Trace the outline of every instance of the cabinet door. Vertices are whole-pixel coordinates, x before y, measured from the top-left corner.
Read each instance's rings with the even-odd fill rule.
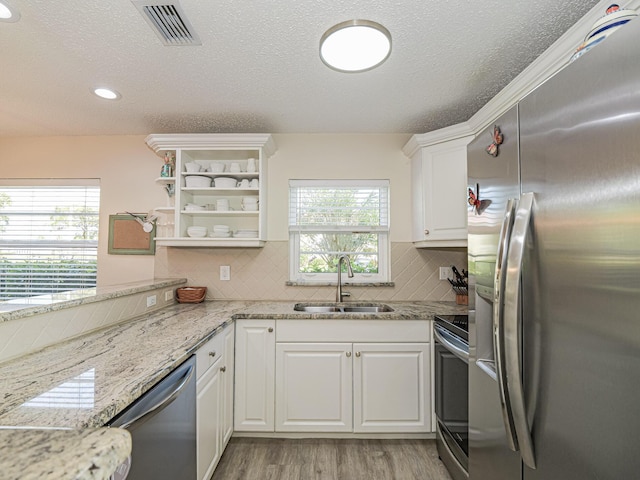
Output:
[[[414,215],[414,242],[424,242],[425,246],[466,246],[467,236],[467,145],[473,137],[463,138],[423,148],[415,154],[412,163]]]
[[[353,345],[354,357],[354,432],[431,432],[430,356],[429,343],[405,344],[370,344],[358,343]]]
[[[221,437],[221,395],[222,383],[220,367],[224,361],[222,357],[214,363],[198,381],[197,386],[197,401],[196,406],[197,428],[197,479],[206,480],[210,477],[222,454]]]
[[[222,403],[222,433],[222,449],[224,450],[233,432],[233,407],[234,367],[234,344],[235,338],[233,325],[228,325],[223,332],[224,347],[223,348]]]
[[[274,394],[275,342],[275,320],[236,320],[236,324],[235,403],[234,428],[237,431],[274,431]]]
[[[287,432],[352,432],[352,348],[350,343],[307,344],[303,343],[278,343],[276,347],[276,431]]]

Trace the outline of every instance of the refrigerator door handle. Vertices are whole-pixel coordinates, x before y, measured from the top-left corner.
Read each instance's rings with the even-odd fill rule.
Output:
[[[503,329],[504,321],[503,298],[504,280],[507,261],[508,245],[514,222],[515,199],[509,199],[507,202],[500,233],[496,257],[496,263],[494,281],[493,323],[494,345],[494,354],[497,380],[499,389],[501,409],[506,432],[507,444],[511,450],[518,451],[518,445],[514,423],[512,418],[510,401],[507,391],[507,378],[504,363],[504,333]]]
[[[516,212],[509,247],[504,287],[504,335],[505,361],[507,384],[507,394],[510,401],[515,430],[522,459],[525,464],[532,469],[536,468],[535,457],[532,438],[526,414],[523,380],[520,367],[521,351],[519,316],[522,264],[534,201],[534,193],[525,193],[521,195]]]

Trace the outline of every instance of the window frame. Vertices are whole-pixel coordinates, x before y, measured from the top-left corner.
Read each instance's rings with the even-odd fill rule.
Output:
[[[372,233],[378,236],[378,273],[360,273],[354,272],[354,278],[343,277],[343,283],[357,284],[385,283],[390,281],[390,244],[389,240],[390,226],[390,180],[369,180],[355,179],[351,180],[339,179],[297,179],[289,181],[289,202],[288,217],[289,239],[289,282],[298,285],[335,285],[337,281],[337,272],[323,273],[303,273],[299,271],[300,265],[300,236],[304,233],[315,233],[340,234]],[[311,226],[298,226],[292,225],[292,209],[295,208],[291,205],[292,189],[303,187],[330,187],[343,188],[348,187],[379,188],[385,192],[384,206],[386,210],[386,225],[368,226],[320,226],[316,228]]]
[[[22,205],[18,202],[15,206],[10,204],[0,212],[0,216],[5,214],[10,218],[15,215],[19,220],[20,216],[26,217],[25,230],[8,231],[0,247],[5,252],[11,264],[17,264],[21,261],[29,262],[32,258],[37,263],[28,263],[24,265],[38,265],[38,258],[41,262],[52,261],[59,261],[66,258],[73,258],[95,262],[95,274],[92,281],[86,281],[90,277],[75,278],[71,275],[56,276],[54,272],[71,272],[67,270],[51,270],[51,274],[44,272],[50,281],[41,283],[37,281],[39,270],[33,270],[31,274],[36,281],[25,285],[20,289],[16,289],[12,283],[8,283],[7,297],[0,301],[17,302],[21,300],[32,303],[33,299],[48,297],[60,293],[89,288],[95,288],[97,284],[99,251],[101,187],[99,179],[85,178],[55,178],[51,179],[25,178],[15,178],[11,179],[0,179],[0,187],[3,191],[15,188],[31,191],[32,198],[38,198],[38,190],[73,188],[71,189],[85,189],[83,198],[84,206],[95,207],[96,212],[76,214],[59,213],[60,216],[73,219],[79,215],[94,217],[97,230],[95,239],[81,239],[47,238],[44,234],[42,239],[33,236],[34,228],[38,228],[37,217],[57,215],[44,206],[49,199],[56,198],[54,192],[38,199],[41,207],[16,211],[14,207]],[[44,228],[43,232],[56,232],[55,226],[53,222],[48,230]],[[83,207],[77,201],[71,208]],[[69,257],[69,252],[78,251]],[[96,204],[88,203],[92,200],[96,200]],[[6,280],[11,282],[11,276]],[[54,206],[59,204],[54,201]],[[74,286],[74,280],[78,280]]]

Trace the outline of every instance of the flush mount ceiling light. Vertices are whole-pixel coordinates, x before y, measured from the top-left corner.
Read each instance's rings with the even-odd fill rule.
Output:
[[[366,20],[350,20],[336,25],[325,32],[320,41],[320,57],[325,64],[334,70],[353,73],[366,71],[376,67],[387,59],[391,51],[391,34],[385,27],[375,22]]]
[[[104,99],[111,100],[117,100],[121,98],[121,95],[116,91],[111,89],[100,87],[102,88],[95,88],[93,91],[94,94]]]
[[[11,7],[7,1],[0,1],[0,21],[5,22],[17,22],[20,18],[20,14],[16,9]]]

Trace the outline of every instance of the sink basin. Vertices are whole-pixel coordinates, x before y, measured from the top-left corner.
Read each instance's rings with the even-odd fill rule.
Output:
[[[394,310],[386,304],[359,304],[349,305],[332,303],[326,304],[305,304],[299,303],[294,306],[294,310],[297,311],[312,313],[374,313],[393,312]]]

